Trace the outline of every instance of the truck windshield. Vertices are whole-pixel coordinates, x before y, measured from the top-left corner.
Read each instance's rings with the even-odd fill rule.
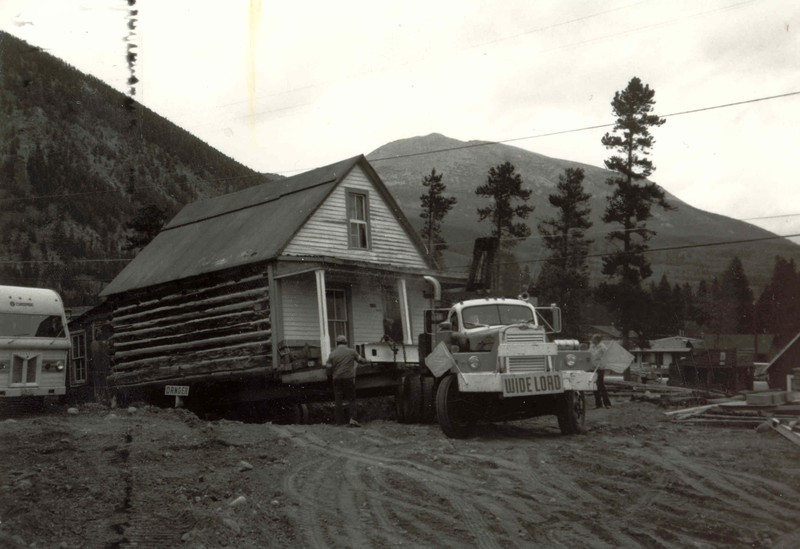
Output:
[[[0,337],[45,337],[50,338],[64,336],[64,329],[61,316],[57,315],[31,314],[24,314],[4,312],[0,314]]]
[[[513,324],[534,322],[534,318],[533,311],[529,308],[521,305],[497,304],[492,303],[463,308],[462,315],[464,322],[464,328],[472,328],[485,326],[508,325]]]

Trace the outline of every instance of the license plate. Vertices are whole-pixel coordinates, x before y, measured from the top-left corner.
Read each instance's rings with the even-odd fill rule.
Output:
[[[556,372],[550,373],[510,374],[503,375],[503,395],[508,397],[519,396],[545,394],[550,394],[563,392],[563,386],[560,374]]]
[[[189,396],[189,386],[182,386],[166,385],[165,388],[165,395],[170,396]]]

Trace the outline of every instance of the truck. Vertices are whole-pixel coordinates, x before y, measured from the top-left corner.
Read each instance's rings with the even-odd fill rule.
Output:
[[[478,421],[503,421],[555,414],[562,435],[578,434],[584,430],[586,406],[584,392],[596,389],[589,350],[582,350],[574,340],[549,340],[561,330],[561,312],[557,306],[535,307],[523,296],[516,298],[482,298],[465,300],[452,305],[433,331],[431,341],[432,350],[425,358],[425,364],[435,380],[435,409],[438,422],[445,435],[452,438],[467,438]]]
[[[43,401],[47,398],[65,395],[66,390],[66,372],[67,360],[71,345],[63,303],[59,295],[50,289],[0,285],[0,399],[16,399],[32,397]]]

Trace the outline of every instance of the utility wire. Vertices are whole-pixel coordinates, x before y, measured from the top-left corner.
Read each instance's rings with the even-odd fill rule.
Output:
[[[406,158],[422,156],[467,149],[504,144],[527,140],[605,128],[613,127],[616,123],[608,123],[596,125],[587,126],[495,141],[484,141],[428,151],[369,159],[371,163]],[[800,90],[781,94],[766,96],[740,101],[704,107],[671,113],[658,116],[665,118],[684,115],[783,98],[800,95]],[[34,200],[44,198],[60,198],[115,192],[128,192],[132,188],[122,188],[97,191],[89,191],[81,193],[46,195],[40,195],[28,197],[18,197],[0,198],[0,202],[23,200]],[[266,174],[256,173],[248,175],[209,179],[204,180],[212,183],[217,182],[224,182],[258,177],[263,178]],[[303,168],[295,170],[276,172],[277,175],[307,171],[314,168]],[[157,184],[135,186],[133,189],[139,189],[157,187]]]
[[[739,244],[746,244],[786,238],[800,237],[800,232],[795,234],[779,235],[749,239],[744,239],[728,241],[720,241],[705,243],[663,247],[659,248],[650,248],[636,252],[642,254],[648,254],[660,252],[712,247]],[[504,262],[499,264],[500,266],[518,264],[516,265],[543,263],[549,260],[549,258],[542,258],[538,259],[532,259]],[[615,252],[606,252],[604,253],[587,254],[584,256],[568,256],[560,259],[568,260],[573,259],[578,259],[582,257],[588,258],[601,258],[613,255]],[[468,269],[471,265],[449,266],[448,270]]]

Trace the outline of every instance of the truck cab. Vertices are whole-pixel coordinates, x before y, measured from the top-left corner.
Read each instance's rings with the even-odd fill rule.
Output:
[[[448,436],[459,438],[468,436],[477,420],[497,421],[552,414],[557,416],[562,433],[570,434],[582,432],[586,412],[583,391],[594,390],[593,372],[557,368],[560,345],[549,337],[561,330],[561,316],[559,307],[535,307],[525,299],[484,298],[462,301],[452,306],[434,334],[434,349],[426,359],[426,364],[438,381],[436,397],[436,412],[441,427]]]

